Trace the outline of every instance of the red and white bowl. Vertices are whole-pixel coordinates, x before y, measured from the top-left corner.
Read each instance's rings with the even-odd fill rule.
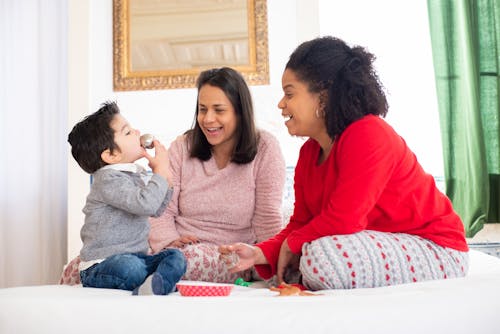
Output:
[[[183,296],[228,296],[231,292],[234,286],[235,285],[230,284],[214,283],[198,281],[181,281],[176,284],[179,293]]]

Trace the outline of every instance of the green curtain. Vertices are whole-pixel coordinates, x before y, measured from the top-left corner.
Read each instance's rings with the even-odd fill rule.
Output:
[[[481,230],[484,223],[500,222],[500,202],[500,79],[499,75],[500,57],[500,0],[428,0],[428,9],[441,129],[445,170],[446,192],[463,221],[467,235],[471,237]]]

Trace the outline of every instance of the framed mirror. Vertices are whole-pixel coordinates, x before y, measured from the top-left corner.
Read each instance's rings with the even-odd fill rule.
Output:
[[[209,68],[227,66],[232,67],[241,72],[249,85],[269,84],[267,21],[267,0],[113,0],[113,72],[114,90],[121,91],[195,87],[195,81],[200,71]]]

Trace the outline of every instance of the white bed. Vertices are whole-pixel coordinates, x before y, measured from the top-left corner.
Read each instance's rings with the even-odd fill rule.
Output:
[[[277,293],[266,289],[256,289],[236,286],[229,297],[184,297],[176,293],[166,296],[132,296],[127,291],[86,288],[56,285],[0,289],[0,334],[45,333],[135,333],[255,333],[343,333],[406,333],[457,333],[500,334],[500,259],[471,249],[471,262],[469,275],[465,278],[426,282],[374,289],[336,290],[323,291],[323,297],[276,297]]]

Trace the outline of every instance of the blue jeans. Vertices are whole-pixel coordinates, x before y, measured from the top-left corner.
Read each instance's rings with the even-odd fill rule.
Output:
[[[119,254],[108,257],[103,261],[92,266],[87,269],[80,272],[81,282],[84,287],[106,288],[127,290],[131,291],[142,284],[149,275],[154,274],[158,274],[162,277],[164,291],[168,293],[175,290],[175,284],[179,281],[186,271],[186,261],[184,256],[178,249],[166,249],[159,253],[152,255],[137,253]]]

